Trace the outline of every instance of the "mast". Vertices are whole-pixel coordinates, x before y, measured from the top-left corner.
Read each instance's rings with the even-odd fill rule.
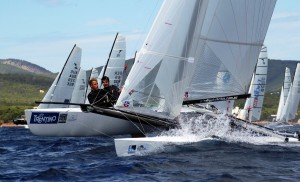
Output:
[[[105,71],[106,73],[107,66],[109,62],[113,49],[116,41],[119,33],[117,32],[116,36],[115,37],[114,41],[109,54],[107,61],[103,69],[104,69],[102,77],[105,76]],[[102,86],[102,83],[101,84]]]
[[[112,47],[112,49],[108,61],[101,71],[98,78],[100,80],[104,75],[108,77],[110,77],[109,78],[111,85],[116,85],[114,86],[120,87],[123,76],[124,68],[125,64],[126,48],[126,41],[125,37],[120,35],[121,34],[117,34],[117,36]],[[101,82],[100,86],[100,88],[102,84]]]

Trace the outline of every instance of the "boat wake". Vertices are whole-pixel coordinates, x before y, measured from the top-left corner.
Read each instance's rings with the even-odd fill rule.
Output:
[[[232,144],[238,144],[263,145],[274,145],[290,147],[300,147],[300,143],[298,139],[289,137],[289,142],[285,141],[286,137],[274,134],[269,136],[253,131],[253,124],[248,124],[248,126],[237,127],[237,125],[233,125],[232,118],[231,118],[224,114],[218,114],[214,118],[208,115],[193,116],[186,114],[188,115],[183,115],[179,118],[180,126],[182,127],[165,131],[142,138],[131,138],[115,139],[115,143],[116,151],[118,156],[140,156],[151,155],[161,153],[169,153],[178,152],[178,150],[183,150],[192,146],[203,146],[202,143],[221,142]]]
[[[292,144],[281,139],[272,136],[268,136],[254,132],[249,128],[246,127],[242,129],[233,127],[231,118],[224,114],[220,114],[215,118],[209,118],[205,115],[194,117],[182,115],[180,119],[180,128],[170,130],[164,132],[160,135],[161,137],[165,136],[172,137],[179,137],[186,141],[191,143],[196,142],[202,141],[208,138],[216,140],[220,140],[231,143],[237,143],[241,142],[246,143],[257,145],[274,145],[295,146],[300,146],[300,142],[296,142],[297,140]]]

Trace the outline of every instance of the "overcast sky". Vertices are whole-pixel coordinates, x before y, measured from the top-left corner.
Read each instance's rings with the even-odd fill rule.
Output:
[[[82,48],[82,59],[81,66],[85,69],[89,69],[103,65],[107,59],[115,36],[117,32],[126,37],[127,45],[127,58],[133,57],[136,50],[138,50],[143,42],[148,31],[163,1],[164,0],[5,0],[0,0],[0,59],[13,58],[25,60],[43,67],[53,72],[57,72],[61,70],[72,48],[75,44]],[[277,2],[265,41],[268,51],[269,58],[275,59],[300,60],[300,16],[300,0],[277,0]]]

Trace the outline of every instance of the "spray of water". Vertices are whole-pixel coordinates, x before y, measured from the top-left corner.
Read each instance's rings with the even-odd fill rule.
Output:
[[[161,136],[174,136],[183,138],[189,142],[197,142],[208,138],[212,138],[218,140],[222,140],[228,142],[243,142],[255,144],[267,144],[267,141],[261,139],[260,134],[259,134],[252,131],[246,128],[240,129],[232,127],[231,123],[232,119],[225,114],[218,114],[217,117],[211,117],[205,114],[201,115],[182,114],[179,119],[180,124],[180,128],[173,129],[162,133]]]

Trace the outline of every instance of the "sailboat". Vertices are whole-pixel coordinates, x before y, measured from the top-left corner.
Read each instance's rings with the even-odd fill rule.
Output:
[[[147,126],[143,126],[143,124],[131,122],[123,113],[121,118],[112,117],[103,112],[101,115],[97,113],[82,111],[80,107],[85,107],[90,104],[85,104],[82,101],[85,97],[86,93],[82,91],[87,88],[85,84],[84,72],[83,70],[79,71],[80,64],[78,62],[77,67],[77,73],[79,73],[76,83],[74,81],[72,86],[76,88],[71,90],[64,89],[65,87],[58,89],[58,86],[63,86],[67,84],[68,79],[61,79],[64,77],[58,75],[45,97],[42,101],[38,109],[25,109],[26,120],[30,130],[33,134],[41,136],[107,136],[125,134],[134,134],[141,133],[141,130],[147,130]],[[125,39],[121,37],[114,40],[116,40],[112,47],[109,59],[120,62],[122,62],[123,66],[117,70],[124,69],[125,59]],[[66,62],[60,74],[70,76],[70,71],[73,67],[73,64],[69,64],[79,56],[75,56],[79,52],[77,47],[75,47]],[[116,68],[108,64],[106,74],[115,73]],[[68,94],[68,99],[73,102],[64,103],[65,99],[52,99],[55,98],[59,98]],[[98,72],[96,69],[91,73],[93,77],[98,77]],[[116,76],[118,76],[122,73],[118,72]],[[49,105],[52,107],[43,107]],[[107,109],[108,112],[113,109]],[[119,79],[119,77],[112,77],[115,78]],[[123,62],[120,58],[124,59]]]
[[[110,84],[119,87],[121,86],[122,79],[123,77],[123,73],[125,66],[126,46],[126,41],[125,37],[120,35],[117,33],[114,43],[113,49],[112,49],[110,53],[109,58],[106,64],[101,71],[98,78],[100,81],[102,77],[105,76],[109,77],[110,81]]]
[[[244,0],[234,1],[227,1],[223,0],[215,1],[204,0],[200,1],[194,0],[187,1],[173,0],[166,0],[163,4],[131,70],[115,107],[119,111],[130,113],[135,113],[139,116],[157,117],[158,122],[178,123],[177,119],[182,108],[182,104],[191,104],[229,100],[245,96],[248,92],[251,78],[264,40],[276,1],[272,0],[266,1]],[[146,152],[163,144],[177,143],[190,143],[177,137],[147,137],[145,138],[128,138],[115,139],[115,145],[118,156],[129,155]],[[186,100],[182,97],[187,90],[192,97]],[[254,125],[250,126],[258,132]]]
[[[53,136],[54,131],[59,136],[66,136],[66,131],[68,136],[84,136],[102,134],[102,135],[113,134],[130,133],[134,130],[146,134],[146,126],[157,130],[166,129],[179,126],[179,118],[182,108],[182,104],[190,105],[199,102],[223,101],[236,98],[247,94],[252,73],[254,69],[258,55],[262,46],[276,1],[272,0],[266,1],[251,1],[247,0],[234,2],[228,1],[192,1],[166,0],[161,9],[141,50],[136,58],[135,63],[126,80],[121,94],[114,108],[103,108],[92,105],[80,105],[84,115],[67,111],[62,120],[66,122],[58,122],[58,116],[39,118],[31,117],[32,120],[38,119],[47,131],[51,130]],[[134,153],[138,149],[145,150],[141,145],[137,146],[128,145],[128,139],[115,140],[116,148],[121,145],[126,152]],[[183,95],[188,88],[191,93],[198,93],[198,96],[183,102]],[[130,142],[150,140],[147,136],[145,139],[130,139]],[[199,92],[194,88],[203,85],[203,92]],[[197,76],[200,84],[191,81]],[[48,120],[54,120],[53,125],[49,125]],[[246,11],[241,11],[241,7],[246,7]],[[31,122],[38,128],[38,123]],[[42,134],[49,135],[49,131]],[[98,131],[90,133],[93,129]],[[166,140],[162,142],[171,142]]]
[[[38,107],[38,109],[52,108],[61,107],[69,107],[68,103],[70,102],[74,88],[77,76],[79,72],[81,60],[81,48],[80,48],[75,44],[68,57],[63,67],[61,72],[57,75],[53,83],[46,94],[42,101],[43,102],[61,102],[66,103],[66,105],[48,104],[41,103]]]
[[[70,103],[85,103],[86,93],[87,88],[87,84],[86,77],[87,77],[86,72],[84,69],[80,68],[79,73],[76,80]],[[78,107],[80,106],[70,105],[70,107]]]
[[[253,75],[249,91],[251,95],[251,97],[246,99],[246,101],[244,107],[240,112],[238,116],[238,118],[245,120],[251,121],[255,121],[260,120],[263,102],[264,94],[265,94],[267,75],[268,62],[267,53],[267,47],[263,46],[260,53],[257,63],[255,74]]]
[[[281,91],[279,103],[276,117],[276,121],[279,121],[282,114],[283,109],[286,102],[287,98],[291,85],[291,75],[290,70],[287,66],[285,70],[285,75],[283,85],[281,89]]]
[[[281,114],[280,117],[279,121],[288,122],[295,119],[300,99],[300,65],[298,62],[296,69],[294,77],[293,82],[290,87],[290,88],[286,101]]]

